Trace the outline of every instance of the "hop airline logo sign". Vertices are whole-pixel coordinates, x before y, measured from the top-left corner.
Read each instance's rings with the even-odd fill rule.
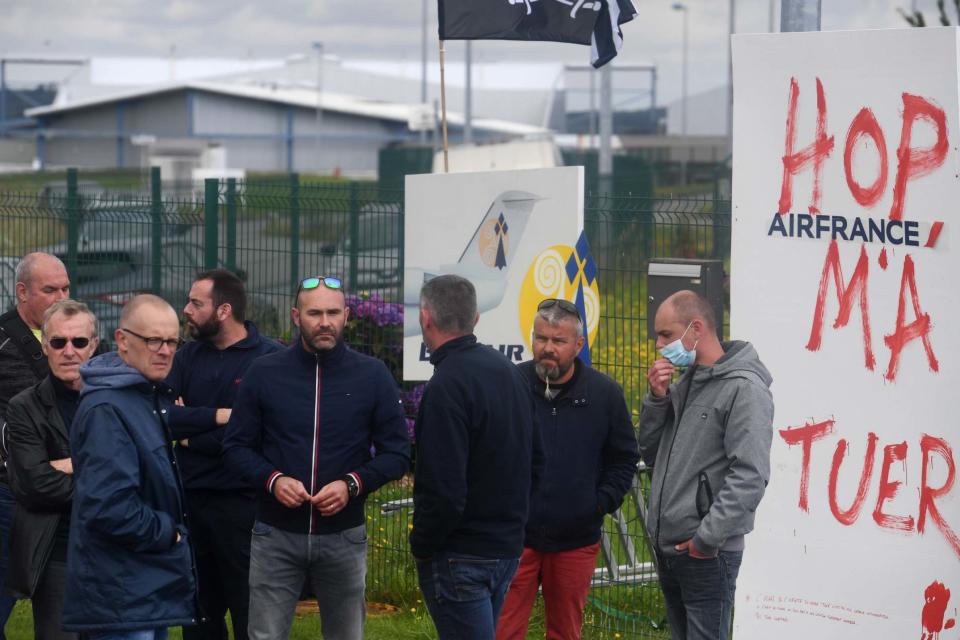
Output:
[[[519,305],[519,320],[520,330],[528,350],[532,348],[531,338],[538,305],[543,299],[554,298],[566,300],[576,305],[585,324],[586,343],[579,357],[587,364],[591,364],[590,350],[595,341],[599,326],[601,309],[597,267],[592,256],[585,233],[581,234],[575,246],[559,244],[546,248],[533,260],[522,281]]]

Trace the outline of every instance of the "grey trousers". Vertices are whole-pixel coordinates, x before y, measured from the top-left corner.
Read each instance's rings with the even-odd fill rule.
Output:
[[[311,535],[288,532],[257,521],[252,532],[250,570],[250,599],[248,631],[250,640],[286,640],[289,636],[296,605],[306,579],[310,580],[320,611],[322,637],[327,640],[363,640],[365,609],[366,531],[363,525],[332,534]]]

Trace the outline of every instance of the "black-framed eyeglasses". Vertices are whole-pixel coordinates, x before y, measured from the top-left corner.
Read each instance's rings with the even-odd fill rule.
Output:
[[[577,319],[582,321],[578,308],[572,303],[564,299],[548,298],[539,303],[537,310],[540,311],[548,309],[557,306],[563,311],[576,317]]]
[[[341,279],[335,277],[325,276],[311,276],[302,280],[298,289],[298,293],[303,290],[311,290],[317,288],[322,284],[329,289],[340,290],[344,287]]]
[[[90,343],[92,338],[82,337],[75,337],[71,338],[61,337],[54,337],[49,339],[48,340],[48,345],[55,350],[63,350],[69,341],[75,349],[85,349]]]
[[[159,337],[147,337],[126,328],[121,328],[121,330],[142,340],[145,344],[148,350],[152,352],[159,352],[164,344],[174,351],[185,343],[181,338],[174,338],[166,339]]]

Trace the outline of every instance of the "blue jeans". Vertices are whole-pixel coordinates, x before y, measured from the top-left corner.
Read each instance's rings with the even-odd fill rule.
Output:
[[[666,604],[667,614],[673,640],[727,640],[731,627],[736,581],[743,555],[743,551],[720,551],[718,557],[707,559],[695,559],[686,554],[669,556],[659,555],[659,577]]]
[[[257,521],[252,530],[249,582],[250,596],[248,631],[249,640],[272,640],[289,637],[295,609],[306,579],[310,579],[320,610],[322,637],[326,640],[362,640],[365,616],[366,534],[364,525],[329,534],[310,535],[285,531]]]
[[[167,640],[167,628],[156,628],[158,629],[135,631],[114,631],[85,633],[84,636],[89,640]]]
[[[426,604],[441,640],[492,640],[495,636],[496,625],[506,592],[519,563],[519,558],[507,559],[493,559],[449,552],[440,552],[429,559],[417,560],[419,583]]]
[[[12,519],[16,503],[5,480],[0,482],[0,640],[5,640],[4,628],[17,600],[11,596],[5,594],[5,579],[7,571],[9,548],[9,538]]]

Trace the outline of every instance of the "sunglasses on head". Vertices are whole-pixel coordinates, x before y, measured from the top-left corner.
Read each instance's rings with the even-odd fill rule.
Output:
[[[342,282],[339,278],[326,276],[312,276],[306,278],[301,281],[298,291],[307,290],[311,290],[317,288],[322,284],[328,289],[341,290],[343,286]]]
[[[562,310],[567,313],[575,316],[581,320],[579,311],[574,304],[566,300],[554,298],[544,299],[538,306],[536,310],[541,311],[557,306]]]
[[[55,350],[60,350],[65,348],[69,341],[75,349],[82,349],[87,347],[91,341],[91,339],[86,337],[75,337],[71,338],[59,337],[53,337],[48,340],[48,345]]]

